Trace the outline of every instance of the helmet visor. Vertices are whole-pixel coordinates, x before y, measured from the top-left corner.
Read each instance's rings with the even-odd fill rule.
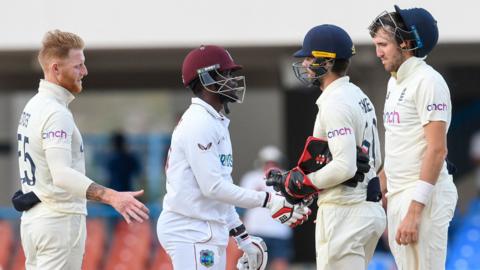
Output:
[[[292,64],[293,71],[298,80],[299,80],[305,85],[309,87],[313,86],[318,84],[319,79],[323,77],[328,71],[327,65],[330,63],[334,64],[334,59],[328,58],[315,58],[315,61],[308,66],[304,65],[304,61],[299,61]]]
[[[232,102],[243,103],[244,98],[246,90],[245,76],[233,76],[230,69],[222,72],[219,71],[219,65],[214,66],[208,67],[198,70],[199,78],[201,83],[206,90],[212,92],[222,95],[226,97]],[[209,88],[208,86],[213,86],[211,85],[216,85],[215,91]]]

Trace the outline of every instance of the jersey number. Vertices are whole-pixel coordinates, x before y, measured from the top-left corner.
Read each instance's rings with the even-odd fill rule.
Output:
[[[24,163],[24,166],[20,166],[20,168],[25,168],[25,170],[21,171],[20,170],[20,175],[22,183],[26,183],[27,185],[31,186],[35,185],[36,181],[35,175],[36,167],[31,156],[30,155],[27,151],[27,146],[29,143],[29,138],[26,136],[22,136],[21,134],[17,134],[17,138],[19,143],[18,146],[18,153],[19,163]],[[30,173],[31,177],[29,177],[29,174],[26,169],[26,168],[30,167]],[[23,157],[22,159],[22,155],[23,153]]]

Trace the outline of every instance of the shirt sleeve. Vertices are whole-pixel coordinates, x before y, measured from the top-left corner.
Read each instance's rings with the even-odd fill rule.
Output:
[[[332,161],[321,169],[308,175],[314,185],[321,189],[329,188],[337,185],[353,177],[357,169],[356,164],[356,148],[355,135],[353,127],[353,121],[348,109],[347,107],[335,104],[322,109],[324,112],[321,117],[321,125],[326,131],[329,148],[332,154]]]
[[[262,207],[266,197],[266,192],[260,192],[239,187],[233,183],[231,176],[225,177],[222,173],[221,163],[219,158],[220,154],[218,150],[218,146],[219,136],[216,136],[216,131],[207,123],[198,123],[192,130],[196,131],[190,133],[185,144],[186,156],[200,189],[203,195],[209,198],[240,207],[247,208]]]
[[[419,87],[417,90],[415,98],[416,108],[420,118],[422,125],[426,125],[429,121],[442,121],[447,122],[451,111],[450,105],[451,107],[450,96],[448,88],[445,82],[437,79],[432,78],[428,78],[421,82]]]
[[[63,148],[71,151],[72,137],[74,129],[74,121],[72,115],[65,111],[58,110],[52,113],[47,119],[41,131],[42,145],[44,150],[51,148]]]
[[[54,185],[63,189],[78,197],[82,198],[86,198],[86,192],[88,188],[93,182],[92,180],[87,177],[83,174],[70,167],[72,162],[71,151],[63,148],[57,148],[53,147],[46,150],[45,154],[48,165],[50,171],[52,176],[52,180]]]
[[[239,226],[243,223],[242,222],[234,206],[232,205],[226,219],[227,228],[230,232],[230,230]]]

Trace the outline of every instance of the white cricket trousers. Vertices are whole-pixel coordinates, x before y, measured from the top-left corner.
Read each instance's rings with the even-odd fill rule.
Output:
[[[417,244],[402,245],[398,245],[395,240],[397,230],[410,205],[414,188],[407,189],[391,196],[387,196],[388,202],[387,210],[388,222],[388,232],[389,244],[399,270],[440,270],[445,269],[449,223],[453,217],[458,197],[457,190],[450,175],[450,177],[444,181],[440,181],[435,185],[431,199],[424,208],[419,230],[419,238]]]
[[[21,223],[21,240],[26,259],[25,266],[27,270],[81,270],[84,253],[86,236],[86,219],[85,215],[77,214],[65,214],[56,212],[47,208],[43,203],[40,203],[33,208],[23,213]]]
[[[167,211],[163,211],[160,216],[157,223],[157,236],[160,243],[172,260],[173,268],[175,270],[225,270],[226,264],[226,249],[229,237],[227,229],[224,224],[213,222],[209,222],[188,217]]]
[[[360,270],[367,269],[368,264],[373,254],[378,241],[385,229],[386,225],[386,219],[385,212],[380,203],[370,202],[365,201],[360,203],[349,205],[344,205],[329,203],[321,203],[317,212],[315,238],[316,238],[316,252],[317,270],[349,270],[353,269]]]

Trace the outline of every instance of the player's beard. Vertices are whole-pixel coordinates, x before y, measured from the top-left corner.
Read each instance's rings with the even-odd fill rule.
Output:
[[[238,98],[238,94],[237,96],[236,91],[232,90],[232,91],[223,92],[220,98],[222,102],[222,103],[227,102],[233,103],[237,102]]]
[[[68,90],[73,94],[79,94],[82,90],[82,81],[83,77],[78,77],[72,74],[70,74],[66,71],[65,71],[63,72],[62,72],[58,79],[58,81],[59,85]]]
[[[398,50],[390,57],[387,60],[384,64],[384,67],[386,71],[390,73],[395,72],[397,72],[399,68],[407,59],[400,48],[398,48]]]

